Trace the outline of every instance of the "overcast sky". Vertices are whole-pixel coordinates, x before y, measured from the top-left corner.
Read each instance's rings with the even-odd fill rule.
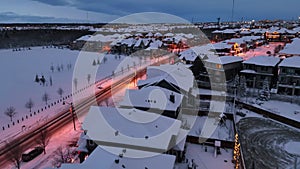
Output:
[[[110,22],[120,17],[136,13],[145,12],[160,12],[175,15],[190,21],[199,22],[216,21],[219,16],[222,21],[231,21],[233,1],[235,1],[234,10],[234,15],[233,19],[236,21],[245,20],[279,19],[292,20],[296,20],[300,14],[300,0],[204,0],[122,0],[10,0],[8,1],[1,2],[0,11],[0,23],[25,22]]]

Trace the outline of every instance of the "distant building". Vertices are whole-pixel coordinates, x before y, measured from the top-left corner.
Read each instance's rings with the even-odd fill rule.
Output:
[[[300,94],[300,56],[293,56],[295,57],[285,58],[279,65],[279,74],[278,89],[278,93],[282,93],[290,95],[295,95],[299,96]]]
[[[278,75],[278,65],[280,61],[280,58],[271,56],[257,56],[249,59],[243,62],[243,70],[239,72],[244,76],[246,77],[247,85],[249,87],[257,88],[261,88],[263,87],[263,83],[266,79],[271,87],[275,87],[277,81]]]

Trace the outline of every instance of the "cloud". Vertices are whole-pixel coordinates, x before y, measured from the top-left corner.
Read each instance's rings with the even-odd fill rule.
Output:
[[[35,1],[39,2],[44,3],[55,6],[65,6],[73,4],[70,2],[72,1],[64,0],[32,0]]]
[[[160,12],[172,14],[190,20],[194,17],[194,20],[216,21],[216,18],[221,17],[221,20],[225,21],[231,19],[231,12],[233,0],[171,0],[146,0],[148,1],[140,0],[103,0],[99,1],[95,0],[50,0],[52,1],[44,0],[32,0],[34,1],[54,6],[64,6],[73,7],[77,9],[111,15],[123,16],[140,12]],[[289,0],[289,3],[282,0],[273,0],[271,4],[269,1],[253,0],[252,1],[246,0],[235,0],[235,9],[234,18],[239,21],[241,18],[258,19],[265,19],[266,17],[270,19],[284,19],[293,17],[297,17],[300,13],[298,7],[300,4],[300,0]]]
[[[213,18],[214,20],[221,15],[226,17],[230,16],[231,8],[231,1],[217,0],[204,1],[194,0],[183,1],[181,0],[175,0],[171,1],[167,0],[151,0],[147,1],[135,0],[103,0],[99,1],[91,0],[57,0],[53,1],[41,0],[33,0],[50,5],[57,6],[68,6],[76,8],[82,10],[108,14],[111,15],[123,16],[135,13],[144,12],[161,12],[170,14],[185,18],[189,20],[193,17]]]
[[[40,16],[24,15],[20,15],[13,12],[3,12],[1,13],[0,14],[0,22],[5,23],[16,23],[20,22],[25,23],[23,22],[38,23],[49,23],[66,22],[70,22],[68,23],[77,22],[85,22],[81,20],[77,20],[65,18],[60,18],[44,16]]]

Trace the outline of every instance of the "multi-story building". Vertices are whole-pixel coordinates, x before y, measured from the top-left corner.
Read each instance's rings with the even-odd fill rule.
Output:
[[[201,87],[209,87],[215,89],[225,89],[222,87],[225,87],[227,82],[228,82],[232,81],[242,68],[242,58],[237,56],[223,56],[219,57],[215,56],[211,57],[204,61],[205,69],[206,67],[206,72],[203,72],[200,76],[200,80],[198,80],[198,85]]]
[[[279,74],[278,89],[278,93],[282,93],[292,95],[300,95],[300,56],[295,56],[293,57],[287,58],[282,61],[279,65]]]
[[[278,76],[278,65],[280,62],[280,58],[271,56],[256,56],[258,57],[253,57],[243,62],[243,69],[240,73],[244,76],[246,77],[248,87],[257,88],[262,88],[263,86],[264,81],[267,81],[271,88],[276,86],[276,84]]]

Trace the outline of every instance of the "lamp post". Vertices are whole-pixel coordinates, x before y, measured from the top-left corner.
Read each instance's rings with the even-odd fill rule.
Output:
[[[75,119],[74,114],[75,110],[74,112],[74,107],[72,101],[71,103],[64,101],[63,100],[63,105],[67,104],[70,105],[69,111],[70,111],[72,117],[74,130],[76,130]]]

